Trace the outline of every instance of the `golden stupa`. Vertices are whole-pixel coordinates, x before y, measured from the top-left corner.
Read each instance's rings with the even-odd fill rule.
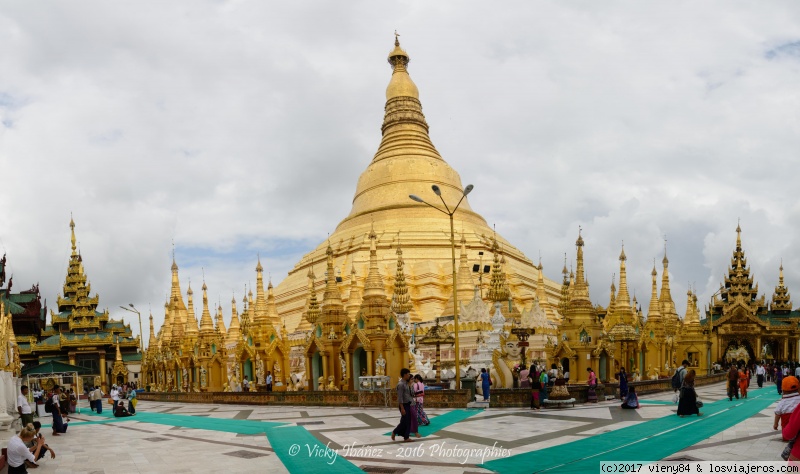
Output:
[[[395,250],[399,242],[404,252],[406,281],[411,299],[410,321],[415,322],[431,321],[434,317],[452,315],[452,277],[449,216],[408,198],[414,194],[439,207],[443,204],[430,188],[437,184],[444,200],[451,208],[461,199],[464,187],[458,174],[440,155],[430,140],[428,125],[422,112],[418,89],[407,72],[409,57],[397,40],[387,59],[393,71],[387,90],[381,143],[373,159],[359,179],[350,214],[341,222],[327,240],[303,257],[275,289],[278,312],[285,317],[289,332],[311,328],[304,316],[310,297],[310,277],[317,293],[325,286],[326,252],[329,242],[333,249],[340,289],[348,313],[352,318],[360,303],[369,263],[370,242],[368,236],[373,226],[378,236],[377,246],[379,265],[389,298],[393,293],[396,258]],[[539,270],[524,254],[492,230],[481,215],[473,211],[466,197],[454,215],[457,265],[460,253],[466,252],[466,259],[462,256],[457,281],[459,304],[466,304],[473,298],[478,276],[472,273],[472,265],[479,263],[478,251],[483,251],[483,265],[491,265],[493,241],[495,237],[503,256],[512,300],[516,308],[525,308],[534,301]],[[556,308],[561,291],[560,284],[544,279],[550,308]],[[490,279],[485,275],[482,282],[484,297]],[[553,311],[550,317],[559,318]]]

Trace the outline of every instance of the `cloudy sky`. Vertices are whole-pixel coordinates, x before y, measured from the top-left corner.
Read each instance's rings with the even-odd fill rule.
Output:
[[[16,291],[38,282],[50,309],[62,288],[70,252],[68,223],[72,212],[86,270],[103,306],[131,321],[117,306],[132,303],[161,324],[174,242],[184,290],[190,277],[198,302],[204,273],[212,301],[223,300],[227,318],[232,293],[240,302],[245,284],[254,284],[257,253],[276,285],[304,253],[314,247],[349,213],[356,182],[377,149],[390,68],[386,62],[396,31],[412,59],[408,70],[418,87],[434,145],[467,183],[475,184],[470,205],[534,261],[541,254],[546,276],[559,281],[565,251],[573,261],[578,227],[582,225],[592,299],[605,306],[622,241],[628,258],[629,284],[647,308],[654,257],[660,265],[666,234],[674,299],[682,315],[688,283],[695,285],[702,303],[718,288],[735,243],[737,219],[741,219],[744,246],[761,291],[771,297],[782,258],[790,290],[800,291],[796,176],[800,173],[800,5],[795,2],[510,2],[499,8],[490,2],[255,2],[198,0],[126,4],[103,2],[4,2],[0,10],[0,250],[7,253]]]

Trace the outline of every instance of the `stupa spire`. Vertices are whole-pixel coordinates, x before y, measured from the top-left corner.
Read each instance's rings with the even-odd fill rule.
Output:
[[[327,257],[326,282],[326,287],[323,296],[323,309],[327,308],[329,310],[334,307],[339,309],[343,309],[343,305],[340,292],[337,284],[335,272],[333,250],[329,243],[326,253]]]
[[[496,239],[495,239],[492,246],[493,258],[493,264],[489,290],[488,293],[488,298],[496,303],[501,302],[505,302],[508,300],[509,296],[508,288],[506,280],[506,276],[501,264],[500,253],[499,247]]]
[[[583,254],[584,241],[582,237],[582,229],[579,228],[579,235],[576,241],[576,253],[577,255],[576,259],[577,269],[574,284],[571,299],[576,300],[589,300],[589,290],[588,283],[585,278],[584,261],[584,252]]]
[[[647,319],[648,323],[653,323],[656,327],[660,327],[662,320],[658,295],[657,280],[657,272],[655,264],[651,273],[652,277],[652,285],[651,298],[649,306]]]
[[[148,345],[148,349],[153,348],[153,349],[157,348],[158,344],[155,334],[154,327],[154,322],[152,313],[151,312],[149,316],[150,324],[150,332]]]
[[[191,283],[189,283],[187,291],[187,298],[188,302],[187,313],[187,317],[185,327],[185,334],[190,342],[196,339],[199,333],[198,324],[193,303],[193,292],[191,288]]]
[[[364,293],[363,297],[376,296],[385,296],[385,289],[382,277],[378,269],[376,244],[377,236],[373,226],[369,234],[370,245],[369,268],[368,274],[365,281]]]
[[[407,199],[410,193],[421,195],[430,191],[431,184],[438,184],[446,201],[456,202],[463,194],[463,187],[458,173],[445,162],[430,140],[428,127],[419,98],[419,91],[408,72],[410,57],[400,46],[399,38],[395,37],[394,46],[387,59],[392,69],[392,74],[386,90],[385,114],[382,127],[382,141],[368,169],[360,177],[350,215],[339,224],[337,233],[359,224],[356,217],[385,212],[395,213],[399,210],[412,210],[418,216],[436,216],[439,212]],[[466,197],[456,213],[459,218],[486,227],[486,221],[471,210]]]
[[[268,323],[273,324],[276,328],[280,323],[280,318],[277,311],[273,286],[271,280],[268,282],[267,295],[267,302],[266,306],[267,310],[267,319]]]
[[[392,303],[392,311],[396,314],[407,314],[411,309],[410,296],[405,282],[403,253],[399,241],[398,242],[396,253],[397,255],[397,267],[394,285],[394,293]]]
[[[253,316],[255,326],[259,328],[259,330],[263,331],[271,321],[268,313],[269,311],[267,301],[264,290],[263,281],[263,268],[260,261],[260,257],[259,255],[256,270],[257,275],[256,296],[255,302],[252,306]],[[277,321],[272,322],[277,324]]]
[[[312,268],[310,266],[308,274],[308,299],[306,315],[307,321],[313,326],[320,315],[320,310],[314,286],[315,275]]]
[[[199,333],[205,336],[213,335],[214,328],[213,321],[211,317],[208,305],[207,286],[204,281],[202,288],[203,296],[203,308],[201,317]]]
[[[240,326],[235,296],[231,299],[231,322],[227,332],[226,345],[234,345],[238,342],[240,335]]]
[[[782,261],[779,270],[779,284],[775,288],[775,292],[773,293],[772,300],[770,307],[771,310],[779,314],[786,314],[792,310],[792,306],[791,297],[787,287],[785,285]]]
[[[631,323],[626,316],[627,316],[631,309],[629,292],[627,282],[626,262],[627,258],[624,251],[624,244],[619,258],[620,264],[620,281],[619,292],[616,301],[616,307],[622,317],[623,321],[622,322]]]

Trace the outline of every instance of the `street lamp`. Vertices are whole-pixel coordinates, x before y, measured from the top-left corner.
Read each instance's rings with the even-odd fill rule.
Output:
[[[131,307],[129,308],[122,306],[118,306],[122,309],[130,312],[135,313],[138,315],[139,324],[140,328],[140,350],[142,354],[144,353],[143,344],[143,338],[142,327],[141,316],[140,312],[136,309],[132,303],[128,305]]]
[[[441,209],[427,202],[418,196],[409,194],[409,198],[416,202],[422,203],[432,208],[449,216],[450,224],[450,230],[452,269],[453,299],[455,349],[455,365],[456,389],[461,389],[460,364],[459,331],[458,311],[457,288],[457,271],[455,253],[454,220],[454,215],[460,205],[468,194],[473,190],[474,186],[470,184],[463,189],[461,197],[455,207],[451,210],[444,200],[440,189],[438,185],[432,185],[432,190],[440,199],[445,209]]]

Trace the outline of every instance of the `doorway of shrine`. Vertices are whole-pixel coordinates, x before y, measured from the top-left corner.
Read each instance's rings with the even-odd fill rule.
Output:
[[[755,353],[748,339],[744,338],[736,338],[728,341],[725,352],[725,361],[729,363],[742,364],[746,364],[755,360]]]

